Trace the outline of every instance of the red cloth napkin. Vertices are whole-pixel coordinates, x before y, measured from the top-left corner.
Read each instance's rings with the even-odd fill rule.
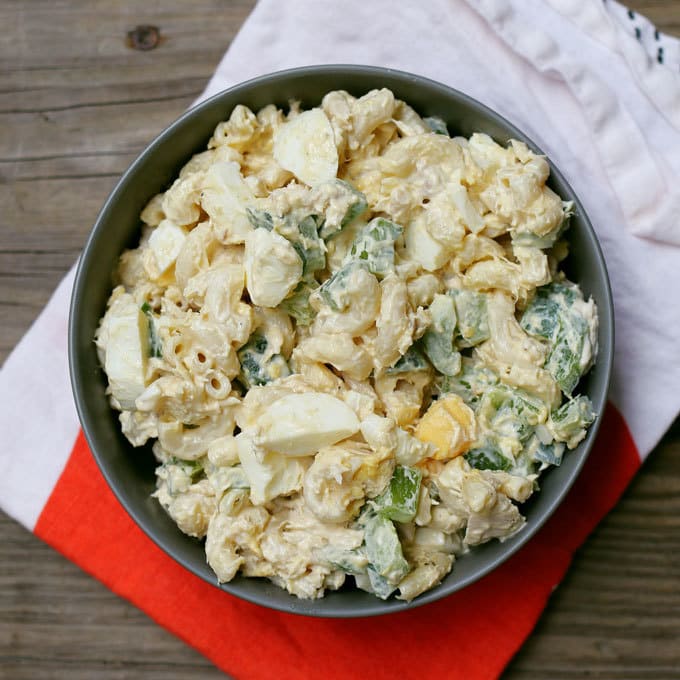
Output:
[[[611,397],[595,448],[569,496],[545,527],[519,552],[483,580],[437,603],[380,618],[341,620],[311,619],[271,611],[239,600],[198,579],[158,549],[131,520],[108,489],[82,437],[70,392],[66,346],[67,310],[74,272],[64,280],[39,318],[0,371],[0,508],[237,678],[434,677],[480,679],[496,677],[528,635],[577,548],[618,497],[680,410],[680,306],[667,303],[667,291],[680,289],[680,181],[680,47],[676,40],[654,32],[654,26],[616,3],[566,3],[555,0],[443,0],[395,5],[387,0],[333,2],[261,0],[215,72],[204,96],[257,74],[310,63],[371,63],[417,72],[459,88],[502,113],[537,140],[566,175],[594,223],[607,260],[614,293],[617,337]]]
[[[219,667],[240,680],[269,678],[292,679],[323,677],[332,680],[361,676],[377,680],[399,678],[496,678],[530,632],[551,593],[566,572],[573,553],[606,512],[611,509],[640,464],[637,449],[622,418],[614,406],[608,406],[596,444],[579,479],[556,514],[526,546],[496,570],[474,584],[442,600],[412,610],[378,618],[318,619],[271,611],[235,598],[188,572],[154,544],[127,515],[106,484],[80,432],[66,466],[39,517],[34,533],[116,592],[148,613],[152,618],[207,656]],[[96,507],[96,521],[83,520],[92,516]],[[601,470],[608,470],[604,484]]]

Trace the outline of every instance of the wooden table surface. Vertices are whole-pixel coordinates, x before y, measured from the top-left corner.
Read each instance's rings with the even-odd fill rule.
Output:
[[[253,5],[253,0],[136,2],[132,0],[0,0],[0,304],[0,363],[21,338],[81,249],[98,210],[120,174],[151,139],[182,112],[202,90],[217,63]],[[616,507],[576,555],[568,575],[552,597],[533,634],[506,671],[507,678],[680,678],[680,422],[675,423]],[[165,680],[225,677],[205,659],[0,513],[0,678],[7,680],[161,678]],[[647,14],[662,30],[680,35],[680,0],[634,0],[631,6]],[[125,44],[128,31],[140,24],[158,25],[163,39],[155,49],[141,52]]]

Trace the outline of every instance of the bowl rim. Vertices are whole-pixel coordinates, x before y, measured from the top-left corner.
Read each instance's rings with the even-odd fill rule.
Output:
[[[459,90],[424,76],[402,70],[371,65],[349,64],[317,64],[286,69],[264,74],[230,86],[191,106],[147,144],[123,173],[107,197],[89,233],[77,264],[69,308],[68,331],[68,356],[70,380],[77,412],[84,435],[100,471],[119,502],[138,527],[161,549],[190,572],[214,586],[246,601],[279,611],[321,618],[350,618],[383,615],[416,608],[447,597],[481,579],[504,563],[534,537],[562,503],[578,477],[592,449],[602,422],[612,376],[615,331],[611,285],[604,256],[596,232],[578,196],[557,166],[533,139],[506,118],[481,102]],[[505,550],[472,573],[447,586],[441,584],[408,602],[375,599],[375,604],[363,606],[357,613],[341,608],[309,607],[297,610],[293,601],[288,607],[267,600],[266,596],[242,590],[232,582],[220,584],[196,570],[191,560],[180,555],[126,499],[118,482],[100,452],[81,380],[81,361],[76,348],[76,334],[79,316],[78,303],[87,282],[84,273],[88,255],[106,225],[107,217],[141,165],[172,137],[175,133],[202,110],[240,91],[265,86],[273,82],[301,76],[338,75],[346,76],[354,74],[378,78],[386,76],[395,77],[405,83],[411,82],[434,90],[461,103],[476,113],[482,113],[506,131],[510,137],[525,140],[534,152],[547,156],[551,175],[567,188],[585,228],[584,232],[598,264],[598,276],[602,277],[603,300],[598,300],[598,318],[607,330],[598,349],[598,363],[605,376],[600,389],[602,408],[588,432],[583,453],[566,480],[542,514],[513,536],[513,543]],[[322,598],[313,603],[324,603]],[[333,89],[330,81],[328,92]]]

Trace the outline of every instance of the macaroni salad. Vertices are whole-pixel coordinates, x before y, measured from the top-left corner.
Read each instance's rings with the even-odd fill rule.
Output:
[[[410,600],[439,583],[460,555],[486,541],[511,537],[525,525],[519,506],[538,488],[538,475],[581,441],[595,416],[589,397],[575,393],[580,378],[593,363],[597,349],[597,308],[559,269],[568,249],[563,236],[573,208],[546,186],[550,165],[520,141],[501,146],[484,134],[452,138],[443,119],[424,118],[385,88],[356,98],[343,91],[329,92],[318,107],[304,111],[294,102],[287,114],[271,104],[256,113],[240,105],[216,128],[206,150],[192,157],[166,192],[154,196],[143,211],[141,243],[121,256],[117,281],[95,339],[124,435],[136,447],[151,441],[158,462],[156,498],[184,533],[205,540],[206,559],[221,583],[237,576],[266,577],[299,598],[319,598],[352,576],[358,587],[380,597]]]

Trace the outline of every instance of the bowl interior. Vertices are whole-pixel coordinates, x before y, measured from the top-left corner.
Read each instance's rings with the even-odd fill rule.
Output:
[[[523,140],[538,153],[541,149],[503,118],[472,99],[448,87],[414,75],[376,67],[328,66],[297,69],[257,78],[219,94],[187,112],[150,144],[123,176],[102,209],[82,255],[73,291],[69,332],[69,354],[74,395],[86,438],[108,483],[131,516],[157,544],[192,572],[217,586],[216,577],[206,563],[202,542],[183,535],[150,493],[155,490],[155,461],[149,447],[134,449],[121,434],[117,414],[109,406],[105,393],[106,379],[97,359],[93,338],[113,285],[112,273],[123,249],[136,246],[139,236],[139,214],[151,196],[167,188],[185,162],[195,153],[204,149],[217,123],[227,118],[238,103],[256,110],[271,103],[285,109],[292,98],[301,101],[303,107],[316,106],[327,91],[342,89],[359,96],[372,89],[386,86],[423,116],[437,115],[445,120],[451,134],[468,136],[477,131],[485,132],[502,144],[512,138]],[[542,475],[540,492],[522,507],[528,526],[504,543],[494,541],[478,547],[456,562],[453,570],[440,585],[408,604],[393,599],[385,602],[351,587],[328,593],[322,600],[301,601],[265,580],[238,577],[221,588],[235,595],[268,607],[301,614],[336,617],[365,616],[397,611],[436,600],[477,580],[511,555],[534,534],[555,509],[575,479],[593,443],[599,424],[598,418],[579,447],[566,455],[561,466]],[[572,250],[565,267],[570,277],[581,285],[586,296],[592,295],[598,306],[600,319],[598,363],[583,380],[580,389],[591,397],[596,413],[604,412],[612,358],[613,328],[611,295],[604,261],[596,238],[584,210],[561,173],[551,164],[550,186],[563,198],[576,201],[576,213],[568,236]]]

